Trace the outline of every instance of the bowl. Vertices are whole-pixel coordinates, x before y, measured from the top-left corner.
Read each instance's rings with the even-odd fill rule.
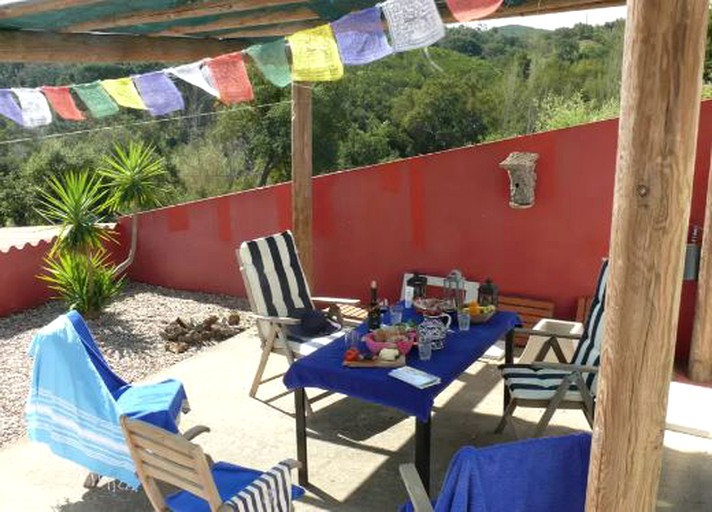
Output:
[[[415,343],[418,334],[414,331],[406,331],[402,336],[405,338],[397,341],[377,341],[375,337],[375,333],[371,332],[363,336],[362,340],[363,340],[368,348],[373,354],[377,354],[384,348],[398,348],[399,354],[403,355],[407,354],[411,349]]]
[[[424,315],[437,316],[450,309],[449,303],[441,299],[433,298],[419,298],[413,300],[413,305],[418,312]]]

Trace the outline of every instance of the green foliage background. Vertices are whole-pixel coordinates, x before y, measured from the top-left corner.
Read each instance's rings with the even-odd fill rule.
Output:
[[[481,142],[618,116],[624,24],[620,21],[596,27],[585,25],[551,31],[512,26],[489,30],[461,27],[449,28],[447,37],[431,49],[395,55],[365,66],[348,68],[342,81],[316,84],[313,91],[314,169],[316,175]],[[0,225],[23,225],[41,222],[33,212],[37,199],[35,189],[47,177],[85,170],[96,173],[110,148],[137,140],[153,145],[167,163],[169,204],[285,181],[290,175],[290,91],[267,84],[256,69],[249,70],[257,100],[251,104],[226,107],[195,87],[177,82],[186,100],[186,110],[164,119],[153,120],[145,113],[125,110],[107,119],[73,123],[57,120],[47,127],[28,131],[0,120]],[[114,78],[164,67],[156,64],[137,66],[0,65],[0,83],[4,88],[88,82],[100,78]],[[707,55],[704,79],[712,81],[712,57]]]

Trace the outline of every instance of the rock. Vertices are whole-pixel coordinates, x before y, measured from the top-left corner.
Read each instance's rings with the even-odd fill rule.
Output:
[[[206,318],[206,319],[202,321],[201,325],[204,329],[208,329],[214,324],[220,320],[218,316],[216,315],[211,315]]]
[[[240,314],[241,313],[236,312],[232,312],[228,315],[227,319],[227,323],[232,326],[236,326],[239,325],[241,319]]]
[[[185,352],[189,348],[188,344],[184,342],[174,341],[170,341],[165,344],[166,350],[173,353],[178,354]]]

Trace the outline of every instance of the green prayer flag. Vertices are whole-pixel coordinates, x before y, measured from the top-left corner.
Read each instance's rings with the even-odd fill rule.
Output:
[[[86,84],[73,85],[72,88],[87,107],[94,118],[101,118],[115,114],[119,111],[119,107],[112,99],[98,80],[94,82]]]
[[[284,87],[291,83],[291,74],[286,54],[286,47],[284,38],[272,42],[251,46],[246,51],[255,62],[267,80],[279,87]]]

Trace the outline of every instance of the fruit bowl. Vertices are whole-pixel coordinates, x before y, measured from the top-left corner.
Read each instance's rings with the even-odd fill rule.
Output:
[[[369,350],[374,354],[378,354],[384,348],[395,348],[403,355],[407,354],[411,349],[415,343],[417,335],[415,331],[411,330],[402,331],[397,328],[382,328],[367,334],[362,338]]]

